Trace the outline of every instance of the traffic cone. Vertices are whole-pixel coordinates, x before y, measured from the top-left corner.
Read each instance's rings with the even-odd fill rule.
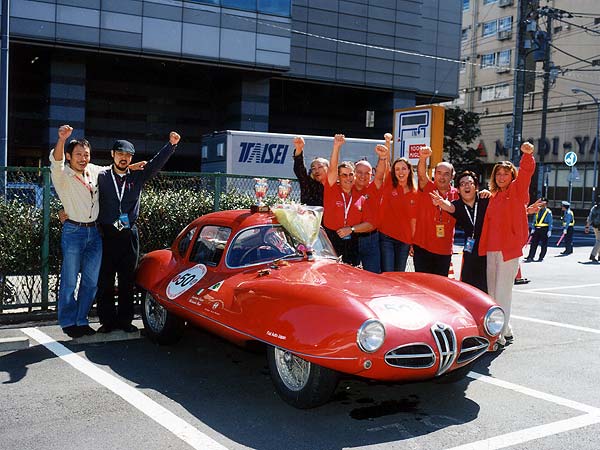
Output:
[[[448,278],[453,279],[455,279],[454,269],[453,268],[453,264],[451,261],[450,263],[448,275]]]
[[[530,280],[522,277],[521,267],[519,263],[517,275],[516,276],[514,282],[515,285],[524,284],[526,284],[530,282]]]

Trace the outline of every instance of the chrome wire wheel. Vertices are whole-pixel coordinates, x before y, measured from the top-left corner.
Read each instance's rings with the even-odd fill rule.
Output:
[[[275,362],[278,373],[285,386],[292,391],[301,391],[306,385],[309,379],[311,370],[311,363],[300,358],[287,351],[277,348],[274,349]]]
[[[165,328],[167,317],[167,310],[161,305],[156,301],[150,293],[146,293],[146,298],[144,304],[144,308],[147,321],[148,325],[154,333],[160,334]]]

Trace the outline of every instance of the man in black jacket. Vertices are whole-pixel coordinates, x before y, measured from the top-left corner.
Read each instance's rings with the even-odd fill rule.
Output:
[[[323,183],[327,176],[329,165],[329,161],[324,158],[316,158],[311,163],[310,173],[308,173],[305,167],[303,150],[305,142],[302,137],[296,136],[294,140],[295,151],[293,156],[294,160],[294,173],[295,173],[300,185],[301,203],[311,206],[323,206],[323,194],[324,190]]]
[[[157,174],[173,153],[180,139],[179,133],[171,132],[168,143],[144,166],[144,170],[133,172],[129,169],[135,150],[133,144],[125,140],[117,140],[112,147],[113,166],[98,175],[98,186],[100,194],[100,212],[97,221],[103,236],[103,248],[102,261],[98,283],[97,309],[99,318],[102,325],[97,332],[107,333],[115,329],[121,329],[127,332],[134,332],[138,329],[131,323],[133,318],[133,300],[134,272],[138,261],[139,249],[139,238],[136,224],[139,214],[141,192],[145,182]],[[114,297],[115,273],[118,277],[118,309],[115,305]]]

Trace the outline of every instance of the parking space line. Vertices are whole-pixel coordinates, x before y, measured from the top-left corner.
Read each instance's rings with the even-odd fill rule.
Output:
[[[537,294],[542,294],[545,296],[555,296],[563,298],[567,297],[576,298],[584,298],[589,299],[600,300],[600,297],[596,296],[592,296],[572,294],[555,293],[551,292],[545,292],[534,290],[527,290],[527,291],[515,289],[512,293]]]
[[[104,371],[94,364],[71,351],[38,329],[34,328],[21,328],[20,330],[46,348],[74,368],[119,396],[192,447],[200,450],[228,450],[226,448],[136,389],[116,377]]]
[[[521,292],[535,292],[553,290],[574,289],[588,287],[593,287],[600,286],[600,283],[595,283],[593,284],[584,284],[580,285],[564,286],[559,286],[543,288],[538,288],[527,290],[518,290]]]
[[[600,417],[590,414],[586,414],[572,418],[554,422],[517,431],[498,436],[447,449],[448,450],[492,450],[505,448],[542,438],[600,423]]]
[[[581,331],[597,334],[600,334],[600,329],[596,329],[585,327],[550,321],[539,319],[522,316],[516,315],[511,315],[511,319],[525,320],[531,322],[554,326]]]
[[[542,392],[475,372],[469,372],[467,377],[539,399],[580,411],[586,414],[567,419],[512,432],[482,440],[450,448],[446,450],[487,450],[500,449],[520,444],[545,437],[600,423],[600,409],[585,404]]]
[[[600,418],[600,408],[598,408],[561,397],[539,391],[516,384],[471,371],[467,375],[469,378],[507,389],[532,397],[553,403],[562,406],[568,407]]]

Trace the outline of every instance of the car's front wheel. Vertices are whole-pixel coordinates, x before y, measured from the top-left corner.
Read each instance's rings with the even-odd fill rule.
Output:
[[[336,389],[338,381],[338,374],[334,371],[309,362],[288,351],[275,347],[268,347],[267,354],[269,367],[272,380],[280,397],[292,406],[302,409],[312,408],[326,403]]]
[[[181,319],[177,318],[159,303],[149,292],[145,291],[143,296],[142,313],[142,317],[146,334],[152,340],[160,344],[171,344],[176,342],[181,338],[182,324]]]

